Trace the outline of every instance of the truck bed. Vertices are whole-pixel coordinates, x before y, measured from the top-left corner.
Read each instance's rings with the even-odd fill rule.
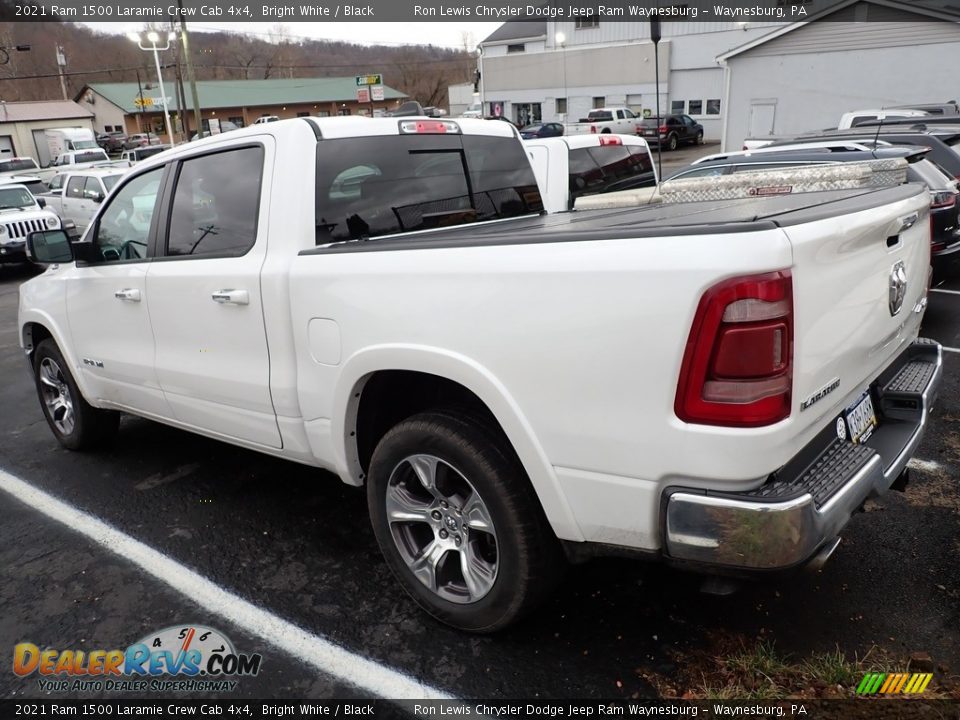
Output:
[[[921,186],[908,184],[883,189],[847,190],[797,194],[772,197],[685,203],[561,213],[463,225],[447,229],[424,231],[322,245],[299,253],[303,255],[333,253],[522,244],[553,242],[577,242],[618,238],[639,238],[697,234],[756,231],[790,226],[869,209],[912,197],[925,191]]]

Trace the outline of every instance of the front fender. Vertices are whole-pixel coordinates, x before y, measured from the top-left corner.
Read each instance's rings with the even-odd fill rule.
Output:
[[[355,438],[350,437],[350,429],[354,426],[359,404],[359,395],[368,378],[378,371],[401,370],[432,374],[460,384],[476,395],[496,418],[522,463],[553,529],[560,539],[583,541],[583,536],[575,520],[552,466],[526,417],[507,389],[489,370],[468,357],[439,348],[424,346],[394,344],[369,347],[359,351],[346,360],[335,389],[331,430],[335,460],[343,478],[356,485],[363,484],[362,471],[357,456]]]

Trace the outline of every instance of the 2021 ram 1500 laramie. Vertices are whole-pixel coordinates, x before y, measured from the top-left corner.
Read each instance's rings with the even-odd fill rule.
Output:
[[[409,595],[437,618],[466,630],[491,631],[504,627],[549,594],[567,557],[623,551],[714,572],[744,573],[796,567],[827,557],[854,510],[899,480],[921,437],[941,373],[940,347],[917,337],[926,301],[929,266],[928,193],[919,185],[544,215],[532,168],[512,127],[482,120],[308,118],[264,124],[176,148],[141,163],[121,180],[99,208],[82,242],[72,246],[56,231],[31,235],[27,247],[46,272],[20,286],[19,328],[43,410],[56,439],[71,450],[99,445],[116,433],[121,411],[334,472],[348,484],[366,487],[372,526],[388,564]]]

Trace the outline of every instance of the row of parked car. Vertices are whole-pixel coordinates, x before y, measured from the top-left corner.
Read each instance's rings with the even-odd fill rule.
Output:
[[[757,140],[748,141],[752,148],[741,151],[707,155],[673,174],[665,183],[689,179],[718,177],[794,167],[805,167],[901,158],[907,162],[906,181],[925,185],[930,190],[930,223],[932,263],[935,278],[960,262],[960,113],[941,112],[903,117],[886,116],[870,118],[862,111],[851,115],[862,120],[860,124],[804,134],[796,137],[767,139],[761,146]],[[841,121],[840,125],[850,125],[849,112]]]

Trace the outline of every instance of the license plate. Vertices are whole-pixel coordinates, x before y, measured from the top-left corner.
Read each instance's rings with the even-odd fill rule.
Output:
[[[845,412],[845,419],[850,440],[855,444],[863,443],[871,436],[878,423],[869,391],[861,399]]]
[[[657,135],[657,131],[646,130],[644,132],[643,130],[643,135],[648,136],[653,136]]]

